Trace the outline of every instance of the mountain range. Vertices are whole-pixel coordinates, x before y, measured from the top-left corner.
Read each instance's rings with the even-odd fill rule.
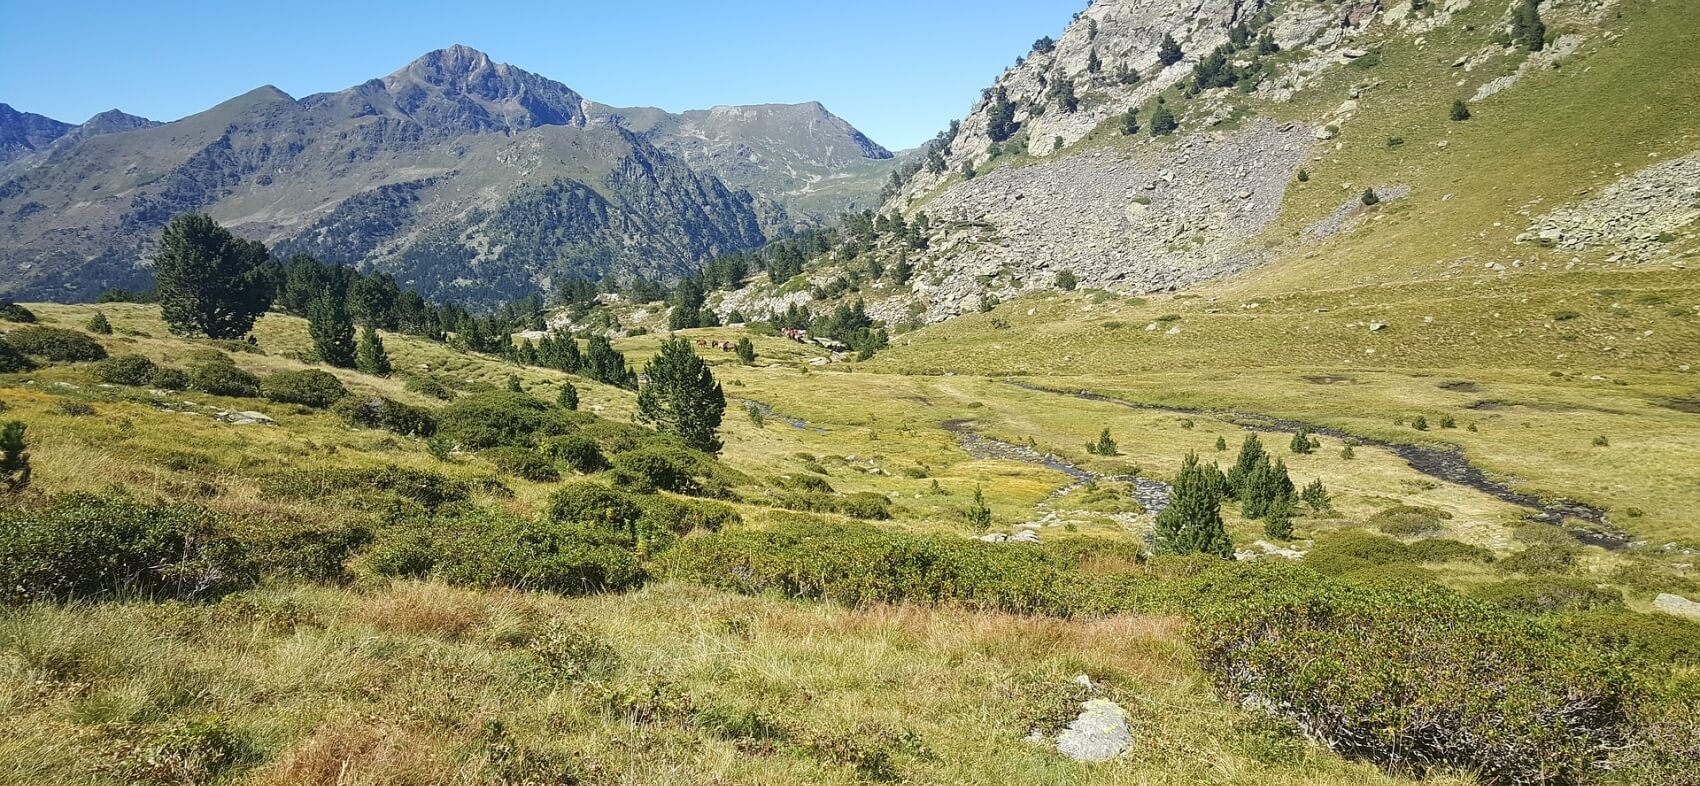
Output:
[[[159,123],[113,111],[76,126],[0,104],[0,290],[26,298],[78,300],[113,286],[146,286],[153,242],[169,217],[185,211],[205,211],[237,232],[272,244],[278,253],[310,253],[323,260],[390,272],[428,296],[484,302],[555,286],[564,278],[677,277],[719,254],[749,249],[845,210],[873,203],[896,157],[817,103],[728,107],[674,114],[652,108],[625,109],[592,102],[565,85],[458,45],[428,53],[390,75],[335,92],[296,98],[267,85],[175,122]]]

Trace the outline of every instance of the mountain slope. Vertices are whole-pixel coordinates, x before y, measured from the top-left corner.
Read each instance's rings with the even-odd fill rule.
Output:
[[[145,285],[151,244],[164,222],[179,211],[206,211],[244,235],[335,261],[387,270],[427,294],[477,301],[520,295],[568,277],[677,277],[716,255],[751,248],[796,225],[784,206],[790,192],[885,152],[817,105],[799,114],[765,108],[715,123],[714,146],[762,150],[762,160],[788,155],[784,176],[764,177],[761,163],[742,179],[722,180],[709,160],[690,162],[693,147],[675,138],[700,126],[629,129],[567,86],[505,64],[464,46],[429,53],[394,73],[344,90],[296,99],[269,85],[168,125],[153,126],[102,115],[85,136],[56,129],[65,142],[0,169],[0,288],[34,297],[84,300],[106,287]],[[847,188],[846,203],[878,190],[877,178]],[[93,136],[92,129],[126,127],[128,132]]]
[[[6,104],[0,102],[0,167],[44,148],[74,127],[69,124],[40,115],[18,111]]]

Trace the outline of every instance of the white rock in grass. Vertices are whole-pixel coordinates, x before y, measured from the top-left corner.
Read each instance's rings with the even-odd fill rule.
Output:
[[[1682,596],[1668,593],[1662,593],[1655,598],[1654,603],[1655,608],[1669,614],[1700,619],[1700,603],[1688,599]]]
[[[1130,750],[1133,742],[1126,711],[1115,703],[1102,699],[1095,699],[1082,703],[1082,713],[1057,737],[1057,750],[1075,761],[1100,762],[1114,758]]]

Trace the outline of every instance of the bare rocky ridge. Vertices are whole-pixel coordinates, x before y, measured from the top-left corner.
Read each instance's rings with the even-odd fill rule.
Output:
[[[1573,251],[1609,246],[1619,249],[1626,261],[1645,262],[1667,254],[1677,233],[1700,221],[1700,152],[1656,164],[1622,178],[1595,197],[1550,212],[1534,220],[1528,231],[1517,237],[1518,242],[1531,242]]]

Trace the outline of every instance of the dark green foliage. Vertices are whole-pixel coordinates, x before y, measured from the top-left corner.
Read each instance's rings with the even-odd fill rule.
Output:
[[[1512,42],[1531,52],[1541,51],[1545,47],[1546,27],[1539,13],[1539,0],[1521,0],[1512,12],[1512,25],[1510,36]]]
[[[514,446],[500,446],[482,451],[479,456],[493,463],[499,472],[533,482],[557,482],[560,478],[560,474],[550,459],[532,449]]]
[[[357,353],[354,337],[354,325],[343,300],[337,294],[326,292],[314,300],[307,313],[308,331],[311,338],[315,356],[324,362],[338,368],[354,368]]]
[[[87,323],[86,328],[89,332],[101,335],[112,335],[113,329],[109,321],[103,311],[97,310]]]
[[[1160,44],[1158,51],[1158,61],[1165,67],[1178,62],[1182,59],[1183,53],[1179,44],[1171,35],[1166,33]]]
[[[43,326],[29,326],[14,330],[6,334],[6,342],[13,348],[27,355],[42,357],[55,362],[75,362],[100,360],[107,357],[107,352],[99,342],[79,331]]]
[[[102,382],[119,385],[138,386],[149,384],[158,368],[151,360],[143,356],[130,354],[114,356],[97,363],[94,369],[96,377]]]
[[[1473,116],[1464,101],[1456,99],[1450,110],[1450,118],[1454,121],[1464,121],[1468,120]]]
[[[982,533],[989,530],[992,520],[992,512],[984,498],[982,487],[976,486],[972,503],[967,512],[967,517],[971,528],[976,532]]]
[[[708,452],[717,452],[722,445],[717,433],[725,410],[725,398],[721,388],[706,364],[695,353],[688,342],[680,337],[663,342],[658,354],[645,365],[644,373],[648,381],[639,392],[637,402],[639,420],[680,437],[691,448]]]
[[[1629,651],[1654,663],[1690,666],[1700,665],[1700,623],[1666,614],[1637,614],[1609,604],[1603,608],[1585,612],[1563,614],[1557,621],[1562,628],[1603,648]]]
[[[191,384],[191,379],[187,372],[179,369],[164,367],[159,367],[154,370],[147,383],[155,388],[170,391],[179,391],[187,389]]]
[[[1623,607],[1623,598],[1618,590],[1601,586],[1586,578],[1554,576],[1537,576],[1511,579],[1477,588],[1471,593],[1478,599],[1519,613],[1530,614],[1619,609]]]
[[[38,322],[38,317],[28,308],[9,300],[0,300],[0,321],[4,321],[25,324],[32,324]]]
[[[15,493],[27,487],[31,479],[32,471],[25,438],[27,427],[22,421],[13,420],[8,422],[0,430],[0,483],[8,493]]]
[[[541,438],[569,433],[575,429],[570,418],[565,411],[525,394],[505,391],[478,394],[461,398],[438,411],[437,420],[442,433],[458,442],[464,449],[479,450],[504,445],[531,447]]]
[[[1171,111],[1166,104],[1159,103],[1151,114],[1150,125],[1151,133],[1153,137],[1165,136],[1173,133],[1179,128],[1179,124]]]
[[[349,424],[357,427],[387,430],[405,436],[431,437],[438,432],[438,423],[430,410],[405,404],[383,397],[351,396],[338,400],[331,410]]]
[[[988,134],[992,142],[1001,143],[1010,139],[1019,129],[1019,124],[1015,120],[1016,106],[1009,100],[1006,89],[999,87],[988,110]],[[970,168],[965,170],[965,177],[973,177],[966,172],[972,172]]]
[[[281,371],[270,374],[261,381],[261,390],[267,399],[275,402],[297,404],[318,408],[328,407],[348,395],[348,390],[335,375],[315,369],[296,371]]]
[[[428,510],[435,510],[449,503],[465,501],[471,496],[471,486],[463,481],[451,479],[439,473],[390,465],[376,468],[320,468],[293,470],[265,478],[261,484],[262,493],[271,497],[301,499],[319,499],[348,492],[389,494],[416,503]]]
[[[1247,435],[1243,441],[1234,465],[1227,471],[1226,478],[1231,495],[1237,496],[1260,466],[1268,463],[1269,459],[1257,434],[1253,433]]]
[[[579,407],[579,396],[577,388],[571,382],[563,381],[557,395],[557,404],[568,411],[577,411]]]
[[[1320,537],[1317,545],[1306,557],[1306,564],[1321,572],[1334,575],[1365,568],[1398,564],[1417,564],[1459,562],[1492,563],[1495,559],[1493,553],[1483,548],[1445,539],[1424,539],[1408,545],[1394,539],[1356,530],[1346,530]]]
[[[583,362],[583,375],[607,384],[635,390],[637,382],[637,374],[628,367],[623,355],[614,349],[606,336],[592,336],[588,342]]]
[[[0,373],[11,373],[31,370],[37,366],[33,361],[13,346],[10,342],[0,338]]]
[[[213,395],[235,397],[256,397],[260,395],[260,381],[256,376],[237,367],[226,359],[222,362],[214,360],[200,363],[189,368],[188,376],[191,388]]]
[[[1321,512],[1329,508],[1331,504],[1330,496],[1319,477],[1305,487],[1301,495],[1302,500],[1310,507],[1313,512]]]
[[[1078,285],[1078,281],[1074,273],[1068,270],[1063,270],[1058,273],[1054,280],[1054,284],[1059,290],[1066,291],[1073,291]]]
[[[1300,428],[1294,435],[1290,443],[1290,451],[1296,454],[1310,454],[1320,445],[1313,441],[1307,429]]]
[[[1553,544],[1536,544],[1504,559],[1500,564],[1505,571],[1532,575],[1549,574],[1567,574],[1575,571],[1581,555],[1579,549],[1572,546]]]
[[[505,388],[508,392],[517,394],[525,392],[521,380],[516,374],[507,374],[505,382]]]
[[[752,342],[748,336],[740,337],[736,345],[736,354],[740,362],[744,365],[754,365],[757,355]]]
[[[1102,68],[1102,62],[1098,55],[1096,47],[1089,50],[1089,56],[1087,62],[1087,69],[1088,73],[1095,74],[1099,73]]]
[[[1257,566],[1236,581],[1214,583],[1211,602],[1188,632],[1202,665],[1229,699],[1255,699],[1294,721],[1341,754],[1398,769],[1441,767],[1474,772],[1487,783],[1573,783],[1586,777],[1629,734],[1640,687],[1625,657],[1587,646],[1546,627],[1526,623],[1431,585],[1351,588],[1318,579],[1296,580],[1285,566]]]
[[[1340,455],[1343,460],[1352,460],[1355,456],[1354,446],[1349,441],[1343,445]]]
[[[241,545],[219,533],[216,520],[207,510],[185,505],[143,503],[121,497],[74,494],[57,497],[41,508],[0,511],[0,601],[15,602],[105,597],[122,591],[184,599],[213,594],[247,584],[253,577]]]
[[[552,460],[577,473],[588,474],[603,470],[608,467],[608,462],[595,441],[582,435],[573,434],[545,439],[541,447],[542,452]]]
[[[1266,536],[1279,540],[1290,540],[1293,536],[1293,526],[1292,519],[1294,504],[1291,495],[1283,495],[1269,506],[1266,512],[1264,527],[1264,532]]]
[[[235,338],[246,334],[269,306],[273,295],[262,274],[269,255],[263,243],[237,238],[204,214],[184,214],[174,217],[164,231],[153,263],[162,317],[173,332],[181,334],[198,334],[220,339]]]
[[[1380,200],[1373,188],[1367,188],[1360,194],[1360,201],[1362,205],[1367,207],[1378,204]]]
[[[1219,452],[1225,452],[1228,448],[1226,440],[1224,436],[1218,436],[1215,445],[1215,449]]]
[[[1195,454],[1189,454],[1172,488],[1168,507],[1157,516],[1154,535],[1154,545],[1158,554],[1184,554],[1201,553],[1228,559],[1233,558],[1233,547],[1220,516],[1220,505],[1223,482],[1214,465],[1207,467],[1201,464]]]
[[[1105,428],[1095,442],[1086,443],[1087,452],[1092,455],[1111,456],[1119,455],[1119,448],[1111,436],[1109,429]]]
[[[684,494],[700,494],[704,488],[697,478],[701,473],[701,462],[698,456],[683,450],[663,447],[650,447],[618,453],[612,459],[612,479],[621,487],[645,493],[661,490]]]
[[[1296,177],[1297,181],[1301,183],[1308,182],[1310,178],[1308,171],[1302,168],[1298,170]]]
[[[407,378],[404,386],[406,390],[443,401],[452,401],[455,397],[454,392],[439,382],[428,377],[418,376],[411,376]]]
[[[1116,75],[1118,83],[1131,86],[1139,83],[1141,76],[1136,68],[1126,64],[1119,66]]]
[[[452,585],[475,587],[512,587],[575,594],[626,589],[640,584],[645,576],[632,550],[615,539],[579,524],[560,523],[548,517],[532,521],[492,511],[476,511],[453,517],[434,518],[383,532],[368,558],[373,570],[383,575],[412,576],[432,575]]]
[[[362,329],[355,357],[355,367],[361,372],[377,376],[388,376],[392,371],[392,365],[382,340],[369,322]]]
[[[1053,80],[1047,92],[1047,97],[1056,103],[1061,110],[1066,113],[1073,113],[1079,108],[1079,100],[1075,90],[1074,83],[1066,77],[1059,76]]]

